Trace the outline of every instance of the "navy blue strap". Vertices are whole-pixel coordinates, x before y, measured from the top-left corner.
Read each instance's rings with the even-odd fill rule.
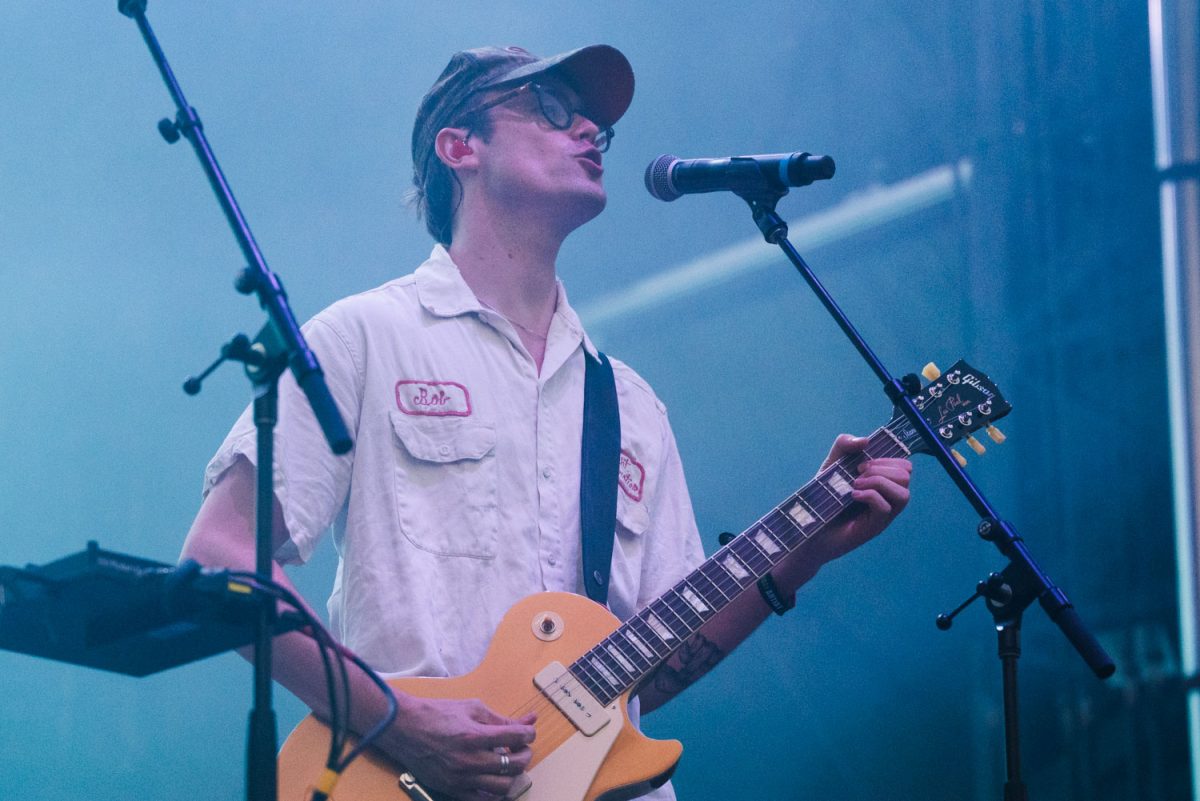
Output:
[[[597,603],[606,604],[614,543],[620,443],[620,422],[614,374],[608,358],[600,352],[598,362],[585,353],[584,358],[586,363],[582,439],[580,497],[583,576],[586,595]]]

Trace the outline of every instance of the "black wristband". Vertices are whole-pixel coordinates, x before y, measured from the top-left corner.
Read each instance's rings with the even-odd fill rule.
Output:
[[[774,613],[781,616],[795,607],[795,595],[794,591],[787,599],[784,599],[769,572],[758,580],[757,586],[762,597]],[[720,544],[724,546],[734,539],[735,535],[729,532],[720,532],[718,539]]]
[[[765,601],[776,615],[783,615],[795,606],[795,592],[785,599],[781,594],[771,575],[768,573],[759,579],[757,583],[758,590]]]

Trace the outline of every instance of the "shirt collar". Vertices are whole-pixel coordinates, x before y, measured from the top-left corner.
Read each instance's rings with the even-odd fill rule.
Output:
[[[465,281],[444,246],[440,244],[435,245],[428,260],[415,271],[415,280],[420,303],[427,312],[437,317],[453,317],[461,315],[484,312],[484,308]],[[564,286],[560,280],[556,279],[558,296],[555,317],[551,324],[551,333],[561,324],[572,338],[577,338],[582,342],[585,352],[594,359],[599,360],[598,351],[586,333],[576,312],[569,304]]]

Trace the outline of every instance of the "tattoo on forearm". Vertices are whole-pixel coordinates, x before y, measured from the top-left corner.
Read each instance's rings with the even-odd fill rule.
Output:
[[[655,689],[669,696],[675,695],[696,681],[724,658],[725,653],[713,643],[700,634],[694,634],[684,645],[678,654],[679,666],[675,667],[669,662],[664,663],[655,671],[653,681]]]

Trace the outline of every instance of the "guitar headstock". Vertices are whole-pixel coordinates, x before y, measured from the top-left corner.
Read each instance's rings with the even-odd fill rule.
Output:
[[[976,453],[982,454],[985,448],[971,434],[983,428],[996,443],[1004,442],[1005,436],[994,426],[994,422],[1010,412],[1011,406],[986,374],[960,360],[943,374],[931,362],[922,373],[929,382],[914,398],[914,404],[945,445],[949,446],[964,438]],[[890,430],[910,451],[928,453],[930,449],[916,430],[902,415],[898,415],[889,426]],[[956,451],[952,452],[961,465],[965,465],[965,459]]]

